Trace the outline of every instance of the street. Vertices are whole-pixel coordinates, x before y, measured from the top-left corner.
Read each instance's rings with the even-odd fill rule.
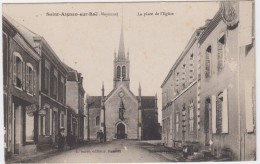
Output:
[[[70,150],[53,154],[46,158],[39,161],[32,161],[30,162],[45,163],[100,163],[125,163],[136,162],[134,163],[141,162],[170,162],[170,160],[166,158],[156,151],[151,151],[152,145],[145,142],[125,140],[118,140],[116,141],[87,145],[80,147],[77,149]]]

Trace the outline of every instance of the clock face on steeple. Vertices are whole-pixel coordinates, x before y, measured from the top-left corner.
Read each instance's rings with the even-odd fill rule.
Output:
[[[124,93],[123,91],[120,91],[118,95],[120,98],[123,98],[125,94]]]

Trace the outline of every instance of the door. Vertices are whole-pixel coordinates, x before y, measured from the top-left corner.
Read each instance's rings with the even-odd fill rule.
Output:
[[[117,125],[117,139],[124,139],[125,137],[125,125],[121,123]]]
[[[53,128],[54,142],[57,142],[58,128],[58,115],[56,111],[54,111],[53,114]]]

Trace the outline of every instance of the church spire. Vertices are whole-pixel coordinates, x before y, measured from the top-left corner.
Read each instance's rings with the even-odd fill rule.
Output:
[[[118,55],[118,59],[120,60],[121,59],[125,59],[125,52],[124,41],[123,26],[123,16],[122,18],[121,27],[121,31],[119,44]]]

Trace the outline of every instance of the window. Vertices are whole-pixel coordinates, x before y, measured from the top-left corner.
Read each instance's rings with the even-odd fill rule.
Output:
[[[212,52],[211,47],[210,45],[206,50],[206,54],[205,67],[205,77],[208,78],[211,76],[211,70],[212,72],[211,68],[212,70],[211,65],[211,52],[212,54],[211,50]]]
[[[176,132],[179,132],[179,113],[176,113]]]
[[[64,102],[64,97],[65,85],[65,81],[64,77],[61,77],[61,81],[60,90],[60,99],[63,104]]]
[[[34,140],[34,117],[33,113],[27,113],[25,110],[25,141],[28,142],[33,142]]]
[[[13,82],[15,86],[22,89],[23,85],[23,77],[24,79],[23,72],[23,62],[22,58],[19,53],[15,52],[13,56]]]
[[[60,117],[60,127],[64,127],[64,114],[65,113],[61,112]]]
[[[194,130],[194,103],[192,99],[189,106],[189,130],[192,131]]]
[[[57,97],[58,83],[58,72],[55,68],[54,70],[53,84],[53,94],[56,99]]]
[[[45,62],[45,90],[47,94],[49,94],[50,86],[50,64],[46,59]]]
[[[117,66],[117,78],[120,79],[121,77],[121,67],[119,66]]]
[[[225,91],[219,93],[216,100],[216,133],[228,133],[228,112],[227,95],[227,89],[223,90]]]
[[[26,66],[26,89],[28,93],[33,94],[34,88],[34,71],[32,65],[29,63],[27,63]]]
[[[124,65],[122,68],[122,76],[124,80],[126,77],[126,67]]]
[[[209,131],[209,124],[210,126],[209,122],[210,120],[209,121],[210,117],[209,114],[211,113],[209,112],[211,107],[211,102],[210,98],[207,98],[205,102],[205,132],[208,133]]]
[[[217,44],[218,48],[218,71],[220,71],[224,68],[224,64],[225,60],[224,62],[225,56],[225,49],[226,39],[224,34],[218,41],[218,46]]]
[[[100,117],[98,115],[95,120],[95,125],[98,126],[99,126],[100,122]]]

